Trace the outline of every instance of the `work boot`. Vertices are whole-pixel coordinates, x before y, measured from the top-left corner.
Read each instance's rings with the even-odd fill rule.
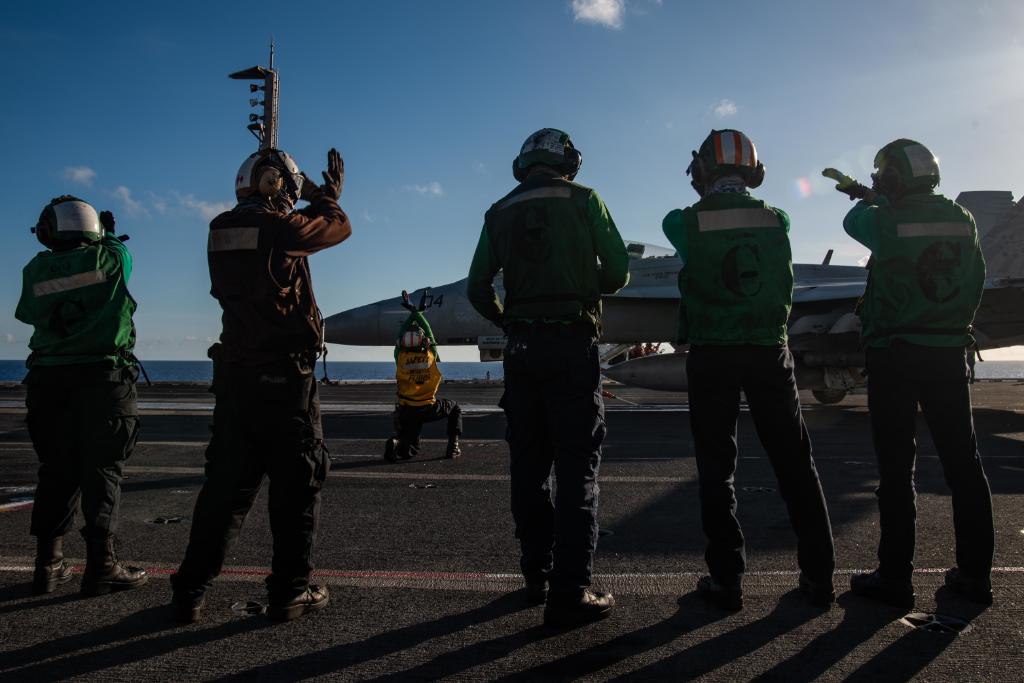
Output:
[[[66,583],[72,579],[72,567],[63,559],[62,546],[62,536],[52,539],[37,539],[37,552],[35,560],[35,569],[33,574],[32,595],[41,595],[53,592],[58,585]]]
[[[266,613],[269,618],[276,621],[288,621],[293,620],[309,612],[320,610],[326,607],[329,602],[329,592],[326,586],[309,585],[305,591],[286,602],[277,604],[272,602],[268,605]]]
[[[198,622],[201,618],[202,609],[205,603],[205,595],[192,596],[182,595],[175,593],[172,598],[171,604],[174,620],[179,623],[186,624]]]
[[[97,596],[120,590],[125,590],[140,587],[148,581],[148,575],[143,568],[123,565],[119,562],[114,551],[114,535],[109,535],[104,537],[94,537],[86,536],[87,552],[86,567],[82,578],[81,593],[86,596]]]
[[[448,459],[453,459],[461,457],[462,453],[459,442],[458,435],[449,438],[446,449],[445,456]]]
[[[549,593],[544,614],[544,622],[546,626],[563,627],[573,627],[600,620],[609,616],[615,604],[614,597],[609,593],[584,589],[580,592],[562,592],[554,591]]]
[[[391,438],[387,440],[383,457],[388,462],[397,462],[397,457],[396,453],[398,441],[396,438]]]
[[[875,600],[897,607],[908,609],[914,607],[915,597],[914,589],[910,580],[902,581],[894,580],[883,577],[878,570],[868,573],[855,574],[851,577],[850,584],[852,592],[860,596]]]
[[[836,598],[833,582],[830,578],[824,581],[814,581],[808,578],[805,574],[801,573],[799,577],[799,591],[804,594],[812,605],[824,608],[829,608]]]
[[[945,572],[945,586],[954,592],[974,602],[990,606],[993,602],[993,596],[990,579],[986,578],[982,579],[965,576],[958,567],[953,567]]]
[[[697,590],[700,597],[721,609],[732,611],[737,611],[743,608],[743,596],[741,584],[739,577],[731,581],[720,580],[708,575],[699,578],[697,585]]]
[[[399,459],[404,460],[408,460],[418,454],[418,448],[417,446],[401,440],[398,440],[396,448],[396,454]]]

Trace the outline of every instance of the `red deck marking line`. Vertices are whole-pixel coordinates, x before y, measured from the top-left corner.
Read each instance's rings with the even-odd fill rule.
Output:
[[[28,501],[14,502],[10,503],[0,504],[0,512],[10,512],[33,507],[33,500]]]

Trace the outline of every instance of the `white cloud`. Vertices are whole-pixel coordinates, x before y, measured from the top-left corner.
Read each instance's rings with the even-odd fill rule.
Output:
[[[119,185],[112,193],[113,196],[121,201],[125,212],[130,216],[150,215],[141,202],[132,198],[130,189],[123,185]]]
[[[64,168],[64,177],[72,182],[86,186],[91,186],[96,176],[96,172],[91,168],[87,166],[68,166]]]
[[[474,171],[479,174],[487,174],[487,167],[483,162],[479,161],[475,161],[472,165]]]
[[[432,181],[424,185],[415,184],[402,186],[404,190],[418,193],[424,196],[442,196],[444,193],[442,186],[438,181]]]
[[[151,205],[156,212],[162,215],[166,214],[168,208],[168,204],[165,198],[161,197],[151,192],[149,194]]]
[[[622,28],[625,9],[625,0],[572,0],[572,9],[575,21],[589,23],[596,23],[611,28],[618,29]]]
[[[10,333],[6,333],[4,337],[6,342],[9,344],[15,343],[16,340],[14,335]]]
[[[233,208],[234,203],[228,202],[213,202],[196,199],[193,194],[177,195],[178,204],[183,208],[197,213],[205,220],[211,220],[216,216]]]
[[[374,216],[367,211],[369,210],[363,209],[361,216],[364,221],[372,224],[374,221]]]
[[[187,342],[195,342],[199,339],[196,336],[188,335],[184,337],[184,341]]]
[[[715,116],[719,118],[724,118],[733,116],[738,113],[738,107],[732,100],[726,99],[722,99],[713,109]]]
[[[857,260],[857,265],[865,268],[867,264],[871,257],[870,253],[864,255]]]

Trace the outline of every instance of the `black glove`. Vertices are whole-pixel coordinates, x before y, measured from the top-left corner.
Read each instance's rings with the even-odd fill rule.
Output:
[[[847,194],[851,201],[858,199],[864,199],[871,190],[871,189],[859,183],[855,183],[851,185],[841,185],[837,184],[834,188],[838,191]]]
[[[403,289],[402,294],[402,306],[411,312],[415,312],[416,309],[411,303],[409,295],[407,291]]]
[[[328,153],[328,169],[322,173],[325,183],[318,188],[326,195],[336,200],[340,198],[344,181],[344,163],[342,158],[335,148],[331,148]]]
[[[113,233],[115,230],[115,218],[111,211],[102,211],[99,215],[99,221],[106,233]]]

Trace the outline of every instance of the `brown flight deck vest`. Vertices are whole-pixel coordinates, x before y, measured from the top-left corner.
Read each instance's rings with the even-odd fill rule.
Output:
[[[212,219],[208,240],[208,262],[211,280],[211,293],[222,307],[221,358],[241,364],[258,364],[279,358],[290,353],[316,353],[321,345],[322,318],[314,297],[307,255],[338,243],[347,235],[348,219],[333,199],[321,197],[303,211],[284,214],[257,202],[244,203]]]

